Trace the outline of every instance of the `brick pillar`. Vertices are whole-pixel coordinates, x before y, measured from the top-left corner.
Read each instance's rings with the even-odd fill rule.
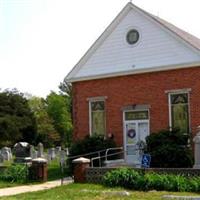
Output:
[[[72,161],[72,162],[74,165],[74,182],[77,183],[82,183],[86,182],[86,168],[89,167],[90,161],[90,160],[86,158],[81,157],[79,158]]]
[[[197,133],[193,140],[194,144],[194,150],[195,162],[193,168],[198,169],[200,169],[200,126],[198,126],[197,131]]]
[[[32,162],[32,167],[31,167],[33,172],[33,176],[35,177],[31,177],[35,180],[39,181],[46,182],[48,178],[47,173],[48,169],[47,171],[47,160],[42,158],[35,158],[37,159],[33,159]]]

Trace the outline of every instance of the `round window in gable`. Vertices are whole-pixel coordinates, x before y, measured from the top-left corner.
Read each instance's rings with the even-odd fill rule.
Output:
[[[139,32],[137,30],[133,29],[132,29],[127,33],[126,38],[126,42],[127,40],[128,44],[132,45],[138,42],[139,38]]]

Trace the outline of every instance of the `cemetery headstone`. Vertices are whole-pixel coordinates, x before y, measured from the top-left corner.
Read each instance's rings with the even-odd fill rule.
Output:
[[[7,147],[3,147],[1,150],[1,151],[2,156],[3,154],[4,160],[9,161],[12,159],[12,154],[11,149]]]
[[[69,148],[65,148],[66,155],[68,156],[69,154]]]
[[[62,150],[61,146],[57,146],[55,150],[56,154],[56,155],[60,155],[61,150]]]
[[[33,154],[33,159],[36,159],[38,154],[38,151],[36,149]]]
[[[30,145],[30,157],[33,158],[33,156],[35,149],[33,145]]]
[[[2,166],[4,162],[4,158],[2,154],[0,152],[0,166]]]
[[[5,159],[3,160],[10,161],[10,155],[9,151],[3,151],[2,154],[4,158]]]
[[[60,153],[60,161],[61,165],[64,165],[66,160],[66,153],[63,149]]]
[[[11,148],[8,148],[8,150],[10,155],[10,159],[11,161],[13,157]]]
[[[44,156],[44,147],[42,143],[39,143],[38,146],[38,156],[37,154],[38,158],[43,158]]]
[[[30,157],[33,159],[37,158],[37,155],[38,153],[33,145],[30,145]]]
[[[15,144],[13,150],[14,153],[16,158],[15,157],[15,162],[25,162],[27,159],[24,158],[30,157],[30,147],[29,143],[25,142],[19,142]]]
[[[50,148],[48,151],[48,159],[50,160],[54,160],[56,157],[55,148]]]

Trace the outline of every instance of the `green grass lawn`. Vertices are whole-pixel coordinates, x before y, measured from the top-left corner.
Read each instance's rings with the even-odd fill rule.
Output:
[[[69,200],[135,200],[133,199],[140,200],[161,200],[163,195],[169,194],[182,195],[197,195],[199,194],[191,193],[178,193],[164,192],[160,192],[152,191],[146,192],[128,191],[130,192],[130,196],[121,196],[118,194],[109,194],[106,192],[113,191],[126,191],[122,189],[110,188],[106,188],[102,186],[98,185],[88,184],[69,184],[71,185],[66,185],[62,186],[52,189],[44,191],[29,193],[22,194],[14,196],[8,197],[4,197],[0,198],[0,200],[19,200],[17,199],[24,200],[34,200],[38,199],[41,200],[64,200],[62,199]]]

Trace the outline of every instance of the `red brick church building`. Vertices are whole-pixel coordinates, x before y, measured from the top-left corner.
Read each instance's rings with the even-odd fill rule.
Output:
[[[134,145],[151,133],[171,127],[177,127],[184,133],[195,135],[197,126],[200,126],[200,39],[197,38],[171,24],[137,7],[131,3],[128,3],[92,46],[67,76],[66,80],[72,84],[73,92],[73,105],[74,137],[79,139],[89,135],[98,134],[107,136],[112,134],[118,145],[125,147],[127,161],[132,160],[134,156]]]

